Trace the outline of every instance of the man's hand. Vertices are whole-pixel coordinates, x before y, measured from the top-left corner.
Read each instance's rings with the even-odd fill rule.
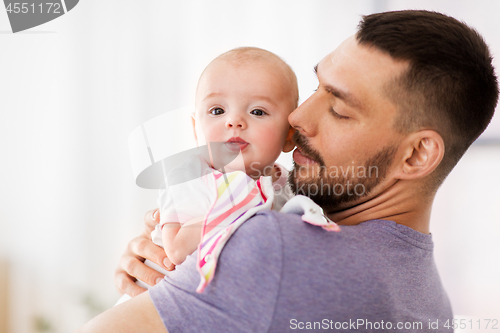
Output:
[[[162,274],[145,265],[143,260],[147,259],[161,266],[168,270],[173,270],[175,267],[167,257],[164,250],[160,247],[154,244],[151,239],[151,233],[160,220],[158,208],[147,213],[144,218],[145,228],[144,232],[138,237],[134,238],[128,245],[120,260],[119,265],[115,272],[115,284],[120,293],[125,293],[133,297],[147,290],[145,290],[134,283],[138,279],[152,286],[156,284],[164,278]]]

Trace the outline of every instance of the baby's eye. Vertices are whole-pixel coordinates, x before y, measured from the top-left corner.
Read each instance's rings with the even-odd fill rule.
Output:
[[[209,111],[210,114],[215,115],[221,115],[225,113],[225,111],[221,108],[217,107],[212,109]]]
[[[250,113],[257,116],[262,116],[267,114],[267,113],[259,109],[255,109],[250,112]]]

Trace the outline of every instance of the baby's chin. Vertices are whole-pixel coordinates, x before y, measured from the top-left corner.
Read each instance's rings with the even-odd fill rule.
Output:
[[[245,166],[238,163],[230,163],[224,167],[224,171],[228,173],[229,172],[234,172],[239,171],[246,172]]]
[[[274,176],[276,170],[275,169],[274,164],[264,167],[257,167],[254,162],[251,165],[247,166],[246,171],[249,176],[254,179],[258,179],[262,176]]]
[[[231,172],[240,171],[244,172],[250,177],[255,180],[259,179],[262,176],[274,176],[275,172],[274,164],[263,167],[261,163],[255,161],[251,163],[245,163],[243,156],[241,153],[229,163],[223,166],[223,171],[221,167],[220,171],[227,173]]]
[[[240,163],[231,163],[225,166],[224,167],[224,172],[228,173],[231,172],[241,171],[246,173],[249,177],[255,180],[259,179],[260,177],[265,175],[263,170],[253,170],[248,166],[243,165]]]

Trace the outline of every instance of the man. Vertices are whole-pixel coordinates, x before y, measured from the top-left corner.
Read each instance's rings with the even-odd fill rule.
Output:
[[[349,331],[393,330],[406,331],[450,331],[452,311],[434,264],[429,226],[430,211],[436,190],[469,146],[485,129],[492,117],[498,98],[498,85],[487,46],[476,32],[456,20],[437,13],[421,11],[405,11],[369,15],[363,18],[357,34],[345,41],[315,67],[319,83],[317,91],[290,115],[289,122],[297,130],[294,137],[297,147],[294,156],[295,166],[289,180],[296,193],[310,196],[343,229],[338,233],[331,233],[301,221],[300,216],[266,212],[255,216],[242,225],[229,241],[221,254],[215,278],[202,295],[195,292],[199,277],[194,258],[188,258],[170,278],[163,280],[150,290],[94,319],[86,328],[92,332],[165,332],[165,327],[171,332],[205,332],[218,331],[281,332],[299,329],[323,329]],[[138,264],[142,256],[160,263],[164,256],[143,236],[131,242],[117,273],[117,283],[122,291],[136,294],[129,274],[153,284],[160,277]],[[158,219],[157,215],[145,219],[150,228]]]

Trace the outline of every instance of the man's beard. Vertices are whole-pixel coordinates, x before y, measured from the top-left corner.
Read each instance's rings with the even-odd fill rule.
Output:
[[[309,146],[306,138],[297,131],[294,134],[293,139],[301,153],[318,163],[319,167],[319,171],[314,174],[309,174],[309,169],[303,168],[294,162],[294,169],[289,173],[288,181],[294,193],[307,196],[324,209],[326,213],[334,211],[337,209],[348,207],[350,203],[358,201],[363,197],[368,196],[377,185],[385,178],[387,171],[396,152],[396,146],[387,146],[371,156],[361,165],[355,166],[355,165],[340,167],[334,166],[326,167],[320,154]]]

